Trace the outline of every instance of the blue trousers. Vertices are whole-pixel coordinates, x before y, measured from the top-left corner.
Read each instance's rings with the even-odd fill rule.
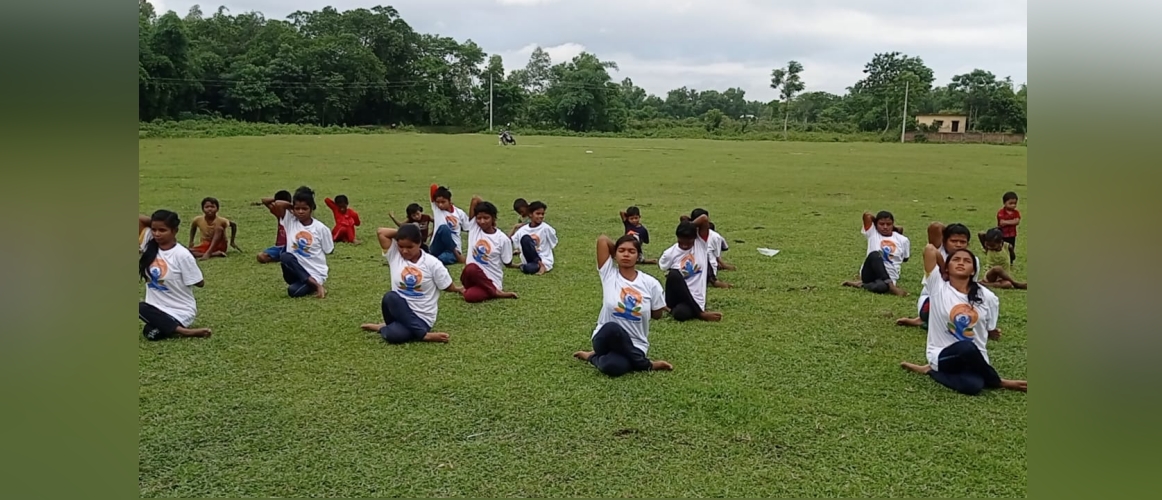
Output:
[[[940,352],[938,365],[939,370],[929,370],[929,376],[941,384],[964,395],[977,395],[985,388],[1000,388],[1001,380],[997,372],[984,358],[980,351],[971,340],[961,340],[947,347]]]
[[[422,340],[430,330],[430,326],[414,313],[405,299],[394,291],[387,291],[382,300],[381,307],[385,326],[378,331],[387,343],[396,344]]]
[[[592,339],[594,354],[588,359],[601,373],[613,377],[617,377],[633,371],[647,371],[652,369],[652,363],[641,350],[634,347],[628,334],[620,325],[611,322],[603,325]]]
[[[298,260],[294,253],[284,251],[279,257],[284,280],[288,285],[287,291],[289,296],[293,298],[302,297],[315,293],[316,287],[309,281],[310,275]]]
[[[449,265],[458,263],[455,253],[456,241],[459,237],[459,234],[453,235],[451,229],[446,225],[442,225],[437,228],[429,248],[429,253],[438,258],[444,265]]]
[[[541,259],[536,247],[536,243],[531,236],[526,234],[520,240],[521,251],[525,261],[520,267],[521,271],[526,274],[534,274],[539,272]]]

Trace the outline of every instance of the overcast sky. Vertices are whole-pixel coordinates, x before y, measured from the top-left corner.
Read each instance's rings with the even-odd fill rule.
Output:
[[[380,0],[150,0],[160,14],[171,9],[184,16],[193,4],[209,15],[223,4],[234,14],[255,10],[272,19],[282,19],[295,10],[318,10],[329,5],[341,10],[391,4],[415,31],[473,40],[488,53],[501,55],[508,70],[524,67],[534,46],[543,46],[557,64],[585,50],[618,63],[620,70],[611,74],[616,82],[628,77],[649,92],[663,97],[668,90],[684,86],[700,90],[742,87],[749,99],[770,100],[777,96],[769,86],[770,70],[794,59],[803,64],[807,89],[841,93],[862,76],[862,68],[876,52],[898,51],[921,58],[934,70],[937,85],[946,84],[952,76],[980,68],[1022,84],[1027,81],[1027,0],[915,1],[822,0],[817,2],[772,0]]]

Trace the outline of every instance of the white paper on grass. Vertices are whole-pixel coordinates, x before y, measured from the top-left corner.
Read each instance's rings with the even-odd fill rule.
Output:
[[[765,248],[759,248],[757,249],[760,254],[767,256],[773,256],[777,255],[780,251],[776,249],[772,249],[763,247]]]

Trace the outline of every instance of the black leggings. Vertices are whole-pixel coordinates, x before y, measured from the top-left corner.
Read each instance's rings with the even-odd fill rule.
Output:
[[[612,377],[617,377],[633,371],[648,371],[652,369],[652,364],[642,351],[634,347],[628,334],[620,325],[611,322],[604,324],[592,338],[592,343],[594,352],[588,360],[602,373]]]
[[[145,323],[142,332],[144,337],[151,341],[156,341],[175,336],[177,328],[182,326],[176,319],[152,305],[143,302],[139,302],[139,318]]]
[[[951,345],[942,350],[939,356],[938,370],[929,371],[930,377],[946,387],[965,395],[977,395],[985,388],[1000,388],[1001,380],[997,372],[984,358],[980,351],[971,340],[962,340]]]
[[[669,308],[674,319],[678,321],[686,321],[700,317],[702,309],[697,303],[691,293],[684,278],[679,270],[672,269],[667,272],[665,286],[666,303]]]
[[[861,281],[863,289],[876,293],[886,293],[890,290],[891,280],[884,263],[883,254],[879,251],[868,253],[861,270]]]

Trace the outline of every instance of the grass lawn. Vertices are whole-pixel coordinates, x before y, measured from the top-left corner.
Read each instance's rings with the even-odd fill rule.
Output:
[[[964,397],[897,366],[901,360],[924,363],[925,331],[894,326],[895,318],[916,314],[926,225],[932,220],[966,223],[974,233],[994,224],[1003,191],[1016,190],[1028,218],[1026,148],[981,145],[797,143],[518,137],[518,147],[499,148],[493,136],[392,135],[296,136],[140,141],[140,212],[166,208],[180,212],[182,244],[204,195],[221,199],[223,215],[238,222],[243,253],[201,263],[207,286],[197,292],[200,325],[214,328],[214,338],[139,343],[140,436],[139,488],[142,496],[466,496],[470,497],[889,496],[1026,496],[1027,394],[995,391]],[[390,283],[373,231],[414,201],[424,205],[431,182],[447,184],[462,208],[475,193],[499,206],[504,227],[512,227],[512,199],[544,200],[560,239],[555,270],[539,278],[508,269],[505,284],[522,298],[471,305],[444,294],[437,329],[451,333],[451,343],[390,346],[358,325],[379,320],[379,302]],[[570,355],[588,347],[601,301],[593,245],[598,234],[619,235],[618,210],[638,204],[655,241],[645,249],[654,258],[671,244],[678,215],[703,206],[732,246],[724,258],[740,268],[720,275],[736,288],[708,290],[709,306],[725,315],[721,323],[654,321],[649,356],[673,362],[676,371],[609,379]],[[327,299],[289,299],[277,264],[259,265],[253,255],[274,242],[276,221],[265,209],[248,203],[306,183],[317,191],[320,221],[334,223],[321,197],[347,194],[362,217],[361,246],[339,245],[332,257]],[[890,209],[912,241],[913,259],[904,266],[901,282],[910,297],[878,296],[838,285],[854,276],[863,260],[862,212]],[[1026,292],[1000,290],[1002,340],[989,343],[992,362],[1005,378],[1026,378]],[[1022,223],[1016,274],[1023,278],[1030,222]],[[772,258],[755,251],[763,246],[782,250]],[[641,268],[661,277],[656,265]]]

